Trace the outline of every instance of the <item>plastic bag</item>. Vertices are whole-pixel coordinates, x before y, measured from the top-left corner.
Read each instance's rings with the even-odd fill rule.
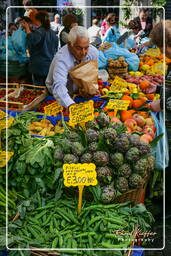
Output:
[[[104,69],[102,69],[98,71],[98,78],[104,81],[108,81],[109,77],[109,76],[108,72]]]
[[[123,56],[128,64],[128,67],[129,71],[137,71],[139,66],[139,62],[140,62],[139,58],[135,53],[131,53],[128,49],[124,48],[122,48],[115,43],[112,43],[112,46],[108,49],[103,51],[99,51],[99,60],[98,58],[99,64],[99,68],[101,69],[106,68],[107,64],[108,57],[109,58],[114,59],[114,60],[119,58],[119,57]]]
[[[103,51],[99,51],[98,62],[98,67],[99,69],[103,69],[106,68],[108,62],[106,57],[104,55]]]
[[[163,114],[161,111],[159,114],[151,111],[151,115],[155,123],[156,131],[156,136],[159,136],[160,134],[164,134],[162,138],[158,141],[157,145],[155,148],[155,160],[156,158],[155,164],[155,168],[160,169],[162,169],[168,167],[169,163],[169,150],[167,136],[165,125],[163,118]],[[158,114],[158,118],[157,115]],[[165,164],[164,162],[165,160]]]
[[[12,40],[13,46],[16,51],[19,54],[17,55],[21,55],[25,54],[27,47],[26,33],[25,32],[20,26],[18,30],[17,30],[12,33],[12,38],[11,36]]]

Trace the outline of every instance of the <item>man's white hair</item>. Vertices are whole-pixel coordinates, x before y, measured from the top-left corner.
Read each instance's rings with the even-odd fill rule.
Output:
[[[68,40],[71,44],[72,46],[76,41],[77,37],[82,37],[88,39],[89,39],[89,37],[88,32],[86,28],[82,26],[74,26],[70,31],[68,36]]]

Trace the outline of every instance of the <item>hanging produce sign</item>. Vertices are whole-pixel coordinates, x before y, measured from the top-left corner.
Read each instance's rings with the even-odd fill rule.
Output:
[[[94,119],[94,104],[92,100],[91,100],[84,103],[75,104],[70,106],[69,109],[69,119],[71,124],[74,125],[80,123],[85,123]]]
[[[89,164],[64,164],[63,166],[64,174],[63,172],[64,181],[64,185],[68,187],[71,186],[78,186],[79,190],[78,212],[78,214],[80,214],[82,206],[82,195],[84,187],[84,186],[88,186],[90,185],[94,186],[97,185],[97,180],[96,178],[97,174],[95,168],[96,170],[96,168],[95,164],[91,163]]]
[[[54,102],[44,107],[44,113],[49,116],[56,116],[60,111],[61,113],[63,109],[62,105],[61,107],[57,101]]]
[[[7,113],[3,111],[0,110],[0,119],[2,119],[7,116]]]
[[[130,103],[130,101],[122,100],[110,99],[106,107],[109,109],[114,109],[115,111],[120,110],[127,110],[128,107]]]
[[[6,163],[10,160],[14,153],[15,152],[11,152],[1,151],[0,149],[0,167],[2,167],[6,166]]]

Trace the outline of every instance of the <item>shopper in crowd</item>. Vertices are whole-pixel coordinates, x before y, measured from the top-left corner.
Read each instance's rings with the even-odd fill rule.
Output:
[[[135,20],[140,22],[142,29],[144,32],[144,37],[149,37],[149,35],[153,27],[152,19],[153,18],[149,17],[149,10],[145,8],[140,8],[139,12],[139,16],[135,18]]]
[[[90,43],[93,42],[94,38],[96,37],[100,38],[101,37],[100,32],[101,30],[99,26],[99,22],[98,19],[93,19],[92,22],[92,26],[88,28],[88,32],[90,40]]]
[[[60,22],[60,15],[59,14],[55,14],[54,19],[54,21],[50,23],[51,29],[58,35],[62,27],[61,23]]]
[[[61,31],[59,36],[60,40],[60,47],[61,47],[68,43],[68,35],[70,31],[73,27],[78,25],[77,21],[77,17],[73,14],[68,14],[64,16],[63,19],[63,23],[64,27]]]
[[[129,38],[133,40],[135,40],[136,44],[140,44],[141,42],[141,40],[144,36],[144,31],[142,29],[140,21],[136,20],[133,20],[129,21],[128,25],[128,29],[132,31],[132,33]]]
[[[39,85],[45,85],[45,81],[49,70],[49,67],[54,56],[57,50],[58,44],[58,40],[56,35],[55,32],[50,29],[50,22],[48,13],[45,11],[40,11],[36,14],[35,18],[38,28],[34,31],[32,32],[28,23],[24,21],[22,22],[22,26],[24,27],[27,34],[28,46],[30,57],[30,70],[32,74],[33,82],[34,84]]]
[[[98,50],[93,46],[89,44],[89,38],[87,29],[81,26],[74,26],[70,31],[68,37],[68,43],[59,50],[55,56],[51,64],[48,75],[46,81],[46,85],[48,89],[53,95],[55,98],[62,106],[67,107],[75,103],[72,98],[73,94],[77,91],[77,87],[73,83],[69,76],[69,70],[78,64],[82,62],[93,60],[98,60]]]
[[[106,20],[109,26],[109,28],[105,34],[105,35],[102,40],[104,42],[110,42],[108,43],[116,42],[117,40],[120,36],[120,34],[117,26],[116,19],[116,14],[112,13],[111,13],[107,16]]]
[[[37,26],[37,21],[35,17],[38,12],[38,10],[34,8],[31,8],[32,5],[33,7],[32,1],[30,0],[23,0],[23,5],[26,11],[25,10],[24,16],[26,16],[30,18],[32,22],[33,25],[36,26]]]
[[[106,18],[107,20],[107,16],[102,22],[101,27],[101,37],[103,38],[105,36],[106,32],[110,27],[109,23],[108,25]]]
[[[13,31],[16,31],[17,29],[17,25],[16,27],[15,23],[9,23],[8,28],[8,36],[12,36]]]

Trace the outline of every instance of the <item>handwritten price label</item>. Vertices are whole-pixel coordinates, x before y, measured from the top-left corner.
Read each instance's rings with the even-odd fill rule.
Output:
[[[68,187],[71,186],[86,186],[93,185],[93,186],[97,185],[97,181],[96,177],[97,175],[96,170],[95,172],[96,166],[92,163],[88,164],[65,164],[63,165],[64,173],[63,172],[64,180],[64,185]]]
[[[130,103],[129,101],[122,100],[110,99],[106,107],[109,109],[120,110],[127,110],[128,107]]]
[[[0,128],[1,130],[7,128],[9,128],[12,124],[14,120],[14,118],[12,117],[7,119],[1,120],[0,121]]]
[[[2,167],[6,166],[6,164],[11,158],[14,154],[14,152],[12,152],[0,151],[0,167]]]
[[[46,115],[53,116],[57,115],[57,114],[63,110],[63,107],[58,104],[60,103],[56,102],[54,102],[44,107],[44,112]]]
[[[70,122],[73,126],[74,125],[78,123],[81,123],[90,121],[94,119],[94,105],[92,100],[91,100],[84,103],[77,104],[71,105],[69,109],[69,114]]]
[[[2,119],[8,115],[3,111],[0,110],[0,119]]]

